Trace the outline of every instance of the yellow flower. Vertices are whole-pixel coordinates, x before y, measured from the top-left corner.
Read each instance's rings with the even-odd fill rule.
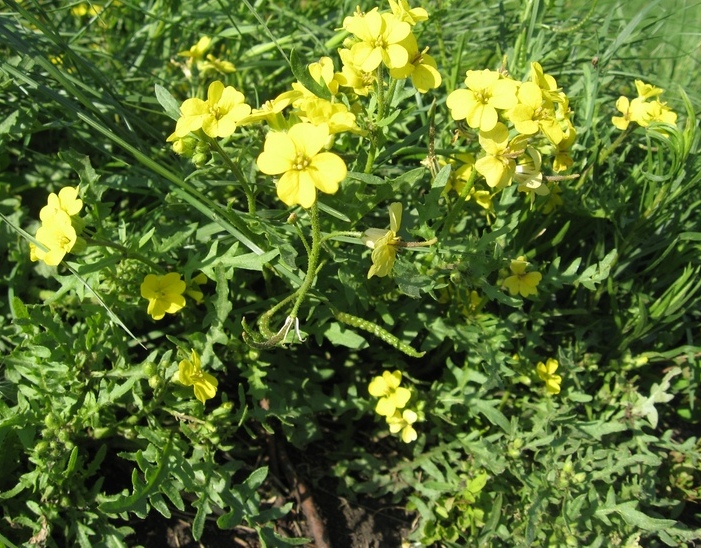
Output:
[[[180,278],[180,274],[172,272],[162,276],[153,274],[147,275],[140,287],[141,291],[141,296],[149,301],[147,313],[152,316],[154,320],[159,320],[163,318],[166,313],[175,314],[185,306],[185,299],[183,295],[186,288],[186,283]]]
[[[666,105],[658,100],[656,100],[649,103],[645,113],[644,120],[639,124],[644,127],[653,122],[661,122],[673,125],[676,124],[677,114]]]
[[[631,101],[625,96],[620,96],[616,103],[616,107],[624,116],[612,116],[612,122],[615,127],[621,130],[625,130],[632,121],[643,127],[647,127],[651,122],[662,122],[672,124],[676,123],[677,115],[668,106],[657,99],[648,102],[647,99],[657,97],[663,93],[663,89],[647,84],[640,80],[636,80],[635,83],[638,96]]]
[[[382,375],[374,378],[369,385],[368,390],[371,396],[381,398],[376,405],[375,411],[380,415],[387,417],[392,417],[397,409],[404,408],[411,396],[410,390],[400,386],[402,375],[401,371],[395,370],[394,372],[384,371]]]
[[[532,82],[525,82],[520,85],[517,95],[520,102],[508,111],[508,117],[514,124],[515,130],[522,134],[532,135],[541,130],[546,137],[556,146],[562,140],[564,135],[559,123],[556,118],[554,110],[553,103],[544,99],[542,90],[538,85]]]
[[[624,130],[628,128],[629,124],[632,122],[640,123],[644,119],[646,108],[643,98],[636,98],[631,102],[626,96],[621,96],[616,102],[616,107],[624,116],[616,116],[612,117],[612,122],[615,127],[620,130]]]
[[[219,80],[211,83],[208,89],[208,96],[207,101],[197,98],[191,98],[184,101],[180,108],[181,116],[176,123],[175,136],[184,137],[189,133],[202,129],[210,138],[227,137],[234,133],[239,122],[250,113],[251,107],[245,103],[245,96],[230,85],[226,87]]]
[[[570,150],[575,142],[577,134],[575,129],[571,122],[568,120],[566,129],[564,132],[564,138],[557,144],[557,148],[555,156],[553,159],[553,170],[558,173],[566,170],[573,166],[573,160],[570,154]]]
[[[338,81],[341,86],[352,88],[354,93],[361,96],[367,96],[372,89],[377,77],[374,71],[366,72],[354,63],[351,50],[347,49],[339,49],[338,52],[342,62],[342,69],[341,73],[336,75]]]
[[[494,188],[502,188],[510,185],[516,170],[515,158],[523,152],[527,138],[526,136],[517,136],[510,143],[508,128],[499,121],[490,131],[479,131],[479,142],[485,152],[484,156],[475,161],[475,170],[484,177],[489,187]]]
[[[547,215],[551,213],[556,209],[562,206],[564,202],[561,196],[562,191],[558,184],[554,183],[550,189],[550,194],[548,200],[544,204],[542,208],[543,213]]]
[[[37,230],[36,237],[37,241],[47,249],[45,250],[30,243],[30,259],[33,261],[41,260],[50,266],[57,266],[62,261],[66,254],[72,250],[78,240],[76,231],[72,224],[70,216],[63,210],[59,209],[49,218],[43,222],[41,227]]]
[[[312,63],[308,66],[309,75],[323,87],[327,87],[332,95],[336,95],[338,91],[339,83],[335,74],[333,60],[327,56],[323,56],[318,62]],[[302,92],[305,97],[316,96],[302,84],[298,82],[294,82],[292,86],[294,90]]]
[[[326,124],[316,126],[310,123],[294,124],[287,133],[271,131],[266,137],[263,152],[258,156],[257,165],[262,172],[269,175],[282,175],[277,184],[277,196],[288,206],[298,204],[305,208],[311,207],[316,202],[316,189],[331,195],[338,191],[340,182],[346,177],[347,169],[343,160],[334,153],[321,151],[329,139],[329,130]]]
[[[184,293],[191,298],[198,304],[203,303],[204,293],[200,290],[200,286],[206,284],[208,280],[207,276],[203,273],[199,273],[198,275],[191,279]]]
[[[543,177],[541,171],[542,158],[540,152],[532,147],[527,147],[524,154],[519,157],[519,161],[514,172],[513,178],[518,184],[518,190],[522,192],[533,193],[544,196],[550,193],[547,185],[543,184]]]
[[[441,76],[437,69],[437,62],[427,53],[428,47],[420,52],[414,34],[410,33],[407,38],[400,43],[407,51],[409,55],[408,61],[405,66],[391,69],[390,72],[391,77],[397,79],[403,79],[411,76],[414,87],[421,93],[426,93],[431,89],[439,87],[442,81]]]
[[[390,432],[394,434],[401,432],[401,438],[404,443],[409,443],[417,439],[417,431],[412,427],[419,417],[416,412],[410,409],[404,409],[401,413],[397,409],[392,416],[388,416],[386,419]]]
[[[635,80],[635,84],[637,93],[639,98],[643,99],[647,99],[661,95],[665,91],[661,88],[656,87],[651,84],[644,83],[642,80]]]
[[[229,61],[225,60],[220,60],[211,54],[207,54],[206,61],[202,61],[198,66],[199,70],[204,74],[208,72],[217,72],[223,74],[228,74],[236,71],[235,65]]]
[[[53,218],[58,211],[64,211],[67,215],[72,216],[77,215],[81,210],[83,206],[83,201],[78,197],[79,187],[65,187],[60,190],[58,194],[52,193],[48,196],[47,205],[42,208],[40,212],[40,218],[42,222],[46,222]]]
[[[375,275],[379,277],[387,276],[391,271],[396,260],[397,246],[401,239],[397,234],[401,226],[402,210],[402,206],[400,202],[395,202],[389,205],[390,225],[390,230],[370,228],[363,233],[362,238],[365,245],[373,250],[371,257],[372,265],[368,273],[368,279]]]
[[[459,89],[450,93],[446,103],[454,120],[466,120],[469,126],[486,132],[493,130],[498,121],[497,109],[504,110],[510,109],[518,103],[517,93],[518,85],[514,80],[502,76],[499,72],[486,69],[481,71],[471,70],[467,71],[465,82],[468,89]]]
[[[272,129],[282,131],[286,126],[286,122],[281,112],[302,96],[302,92],[295,90],[289,90],[282,93],[275,98],[264,102],[259,109],[253,109],[249,115],[239,121],[239,125],[245,125],[263,120],[269,124]]]
[[[516,259],[511,261],[510,268],[513,275],[506,278],[503,285],[508,289],[511,295],[515,295],[519,294],[523,297],[537,294],[537,287],[543,276],[538,272],[530,272],[526,273],[526,269],[529,263],[525,259],[525,257],[521,256]]]
[[[357,14],[344,18],[343,28],[353,34],[359,41],[351,47],[351,55],[353,59],[353,64],[359,67],[362,71],[369,72],[373,71],[383,62],[389,69],[405,66],[409,59],[408,51],[399,44],[411,31],[411,26],[388,13],[380,14],[376,8],[363,15]]]
[[[212,43],[212,39],[207,36],[203,36],[195,45],[184,51],[178,53],[179,56],[186,57],[196,61],[203,59],[206,53],[210,48]]]
[[[545,382],[546,389],[549,394],[558,394],[560,391],[560,385],[563,378],[559,375],[555,374],[555,372],[559,366],[559,364],[557,360],[550,358],[545,363],[539,362],[537,365],[537,373],[540,379]]]
[[[356,118],[354,114],[349,111],[345,104],[338,102],[333,103],[329,101],[315,96],[311,96],[304,101],[299,107],[301,111],[297,114],[301,120],[316,125],[326,124],[328,128],[329,134],[334,134],[347,131],[358,134],[362,134],[367,133],[356,124]]]
[[[393,15],[399,19],[408,23],[413,26],[418,22],[427,20],[429,16],[426,10],[420,7],[414,8],[410,8],[407,0],[389,0],[390,7]]]
[[[186,386],[193,386],[195,397],[204,404],[207,399],[213,398],[216,394],[218,383],[217,379],[212,375],[201,370],[201,365],[200,358],[196,351],[192,350],[190,359],[180,360],[177,381]]]
[[[531,62],[531,81],[541,88],[544,98],[549,101],[563,104],[567,102],[566,96],[557,86],[556,80],[553,76],[544,73],[541,65],[537,62]]]

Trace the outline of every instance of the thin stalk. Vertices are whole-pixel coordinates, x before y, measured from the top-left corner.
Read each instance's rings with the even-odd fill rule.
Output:
[[[290,314],[290,317],[296,318],[300,307],[313,283],[316,276],[320,253],[320,249],[322,241],[321,234],[319,216],[318,203],[315,201],[310,210],[310,214],[312,233],[311,251],[308,258],[308,265],[304,281],[297,291],[297,299]]]
[[[248,213],[254,216],[256,211],[255,198],[253,191],[240,168],[226,153],[216,140],[210,137],[209,141],[212,147],[216,150],[227,166],[231,170],[235,177],[241,184],[246,195],[248,206]]]

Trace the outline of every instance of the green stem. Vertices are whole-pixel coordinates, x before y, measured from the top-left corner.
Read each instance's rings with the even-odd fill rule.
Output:
[[[256,211],[255,198],[253,191],[240,168],[226,153],[216,140],[210,137],[209,141],[211,146],[216,150],[223,160],[227,167],[231,170],[235,177],[241,184],[246,195],[248,206],[248,213],[254,216]]]
[[[444,237],[448,235],[451,227],[457,216],[462,210],[466,201],[466,198],[469,194],[474,184],[474,180],[476,175],[476,170],[473,169],[469,179],[465,184],[458,198],[449,213],[447,217],[440,233],[440,237]]]
[[[312,239],[311,252],[308,258],[308,265],[304,281],[297,291],[297,299],[290,314],[290,317],[296,318],[300,307],[313,283],[316,273],[319,260],[321,243],[322,242],[319,218],[318,203],[315,201],[310,210],[311,225],[312,231]]]
[[[142,255],[131,251],[126,247],[122,245],[107,241],[98,240],[88,237],[84,237],[86,243],[94,245],[112,248],[121,252],[125,258],[137,260],[149,266],[158,272],[165,272],[165,269],[149,259]]]
[[[580,189],[584,184],[590,175],[594,165],[601,166],[615,150],[627,137],[631,132],[631,128],[633,127],[633,123],[631,123],[626,130],[621,133],[614,142],[601,153],[595,162],[591,163],[583,173],[574,188],[576,190]]]
[[[334,231],[323,236],[321,241],[324,242],[330,239],[343,236],[351,237],[356,238],[361,238],[363,233],[358,231]]]

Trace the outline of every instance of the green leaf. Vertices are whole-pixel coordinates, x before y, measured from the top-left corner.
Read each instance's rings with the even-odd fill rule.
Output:
[[[159,103],[163,108],[166,114],[172,119],[177,121],[181,117],[180,108],[180,104],[166,88],[157,83],[155,85],[155,94]]]
[[[331,323],[323,334],[332,344],[339,346],[344,346],[353,349],[368,348],[368,344],[366,340],[355,332],[351,330],[342,328],[340,324],[336,323]]]
[[[293,49],[290,54],[290,61],[291,69],[294,75],[301,84],[318,97],[330,101],[332,97],[331,93],[325,83],[321,84],[313,79],[309,72],[308,67],[303,61],[295,49]]]
[[[253,471],[250,475],[245,481],[246,486],[252,491],[255,491],[265,480],[268,474],[268,466],[263,466]]]
[[[500,427],[507,434],[511,435],[511,424],[504,414],[495,407],[498,403],[491,404],[483,400],[476,399],[469,401],[470,408],[477,411],[483,415],[493,424]]]

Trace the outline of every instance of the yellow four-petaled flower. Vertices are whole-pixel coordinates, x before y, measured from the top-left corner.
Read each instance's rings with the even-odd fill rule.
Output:
[[[149,300],[147,311],[155,320],[159,320],[163,318],[166,313],[175,314],[185,306],[185,299],[183,295],[186,289],[186,284],[181,278],[179,273],[173,272],[163,275],[148,274],[141,285],[141,296]]]
[[[345,162],[336,154],[329,152],[322,152],[329,138],[329,128],[325,123],[317,126],[310,123],[299,123],[291,127],[288,132],[270,132],[266,137],[263,152],[258,156],[257,165],[262,172],[269,175],[282,175],[277,183],[277,193],[279,198],[289,206],[298,204],[305,208],[309,208],[315,203],[317,189],[329,194],[337,192],[340,182],[346,177],[347,169]]]
[[[200,358],[196,351],[192,349],[190,359],[185,359],[179,362],[179,367],[177,379],[180,383],[186,386],[193,386],[195,397],[204,404],[207,399],[213,398],[216,394],[218,383],[217,379],[212,375],[202,371]]]

